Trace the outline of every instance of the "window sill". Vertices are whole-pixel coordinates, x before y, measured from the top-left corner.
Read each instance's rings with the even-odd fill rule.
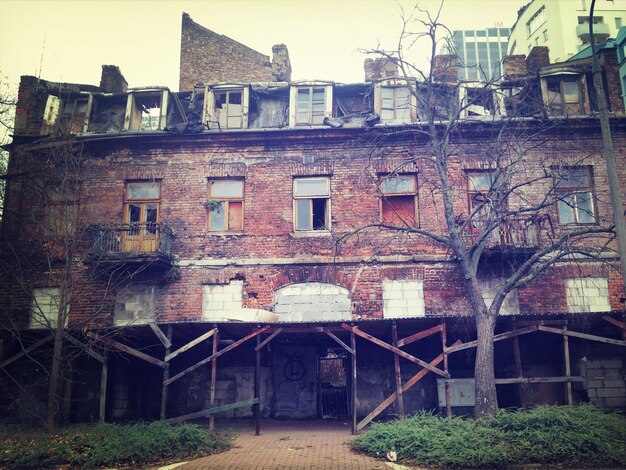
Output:
[[[291,234],[293,238],[299,238],[320,237],[328,237],[332,236],[331,231],[327,230],[312,230],[308,231],[296,231]]]
[[[208,230],[203,233],[208,236],[223,236],[221,237],[228,236],[240,236],[244,235],[244,231],[210,231]]]

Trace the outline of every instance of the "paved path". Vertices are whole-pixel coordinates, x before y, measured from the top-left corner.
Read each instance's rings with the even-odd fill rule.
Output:
[[[339,421],[264,421],[261,427],[261,436],[255,436],[253,427],[248,424],[225,425],[238,433],[232,449],[226,452],[198,459],[177,467],[177,470],[292,470],[308,469],[315,470],[321,469],[328,470],[350,469],[359,470],[390,470],[385,461],[352,452],[348,443],[351,437],[350,423]],[[217,430],[221,430],[218,422]]]

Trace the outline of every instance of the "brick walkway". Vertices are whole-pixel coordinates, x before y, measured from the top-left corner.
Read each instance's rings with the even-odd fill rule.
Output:
[[[299,469],[323,470],[355,469],[361,470],[389,469],[385,462],[352,452],[347,443],[351,437],[350,424],[340,421],[285,421],[263,420],[261,428],[261,436],[254,436],[254,430],[249,424],[225,425],[226,428],[234,429],[238,434],[232,449],[226,452],[195,460],[176,468],[184,470],[293,470]],[[218,422],[217,429],[221,430]]]

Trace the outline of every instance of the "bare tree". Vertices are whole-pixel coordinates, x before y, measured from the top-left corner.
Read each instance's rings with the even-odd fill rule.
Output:
[[[476,85],[470,90],[456,79],[455,57],[435,57],[450,33],[439,21],[440,10],[434,14],[416,7],[403,20],[399,41],[395,50],[378,49],[365,51],[398,66],[400,82],[409,89],[417,119],[417,125],[394,127],[373,132],[372,158],[381,158],[400,136],[411,136],[409,147],[392,173],[382,177],[369,168],[367,173],[380,185],[381,198],[386,205],[386,186],[403,185],[401,176],[411,164],[419,169],[420,193],[431,195],[439,224],[437,229],[422,228],[389,202],[387,210],[396,211],[393,221],[371,221],[339,239],[340,245],[371,229],[380,229],[426,239],[451,253],[464,280],[466,296],[476,325],[477,341],[475,368],[476,417],[489,416],[498,409],[494,372],[494,332],[498,315],[508,293],[531,282],[558,263],[586,260],[604,261],[615,258],[614,238],[607,195],[587,191],[591,177],[587,169],[598,162],[599,149],[581,150],[580,141],[575,153],[566,157],[567,147],[558,146],[552,141],[562,139],[574,122],[567,119],[550,119],[542,102],[537,77],[531,77],[508,88],[492,80]],[[490,300],[486,302],[480,280],[481,261],[494,247],[533,248],[518,251],[514,261],[510,261],[497,285],[492,287]],[[431,66],[427,71],[408,59],[412,47],[428,49]],[[463,170],[461,162],[469,146],[476,164],[474,173]],[[567,229],[558,228],[558,219]],[[604,178],[600,169],[596,177]],[[421,149],[411,148],[417,142]]]

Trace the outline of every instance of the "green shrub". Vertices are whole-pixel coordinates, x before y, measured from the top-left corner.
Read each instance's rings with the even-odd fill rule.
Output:
[[[605,413],[593,405],[582,405],[573,407],[539,406],[527,411],[501,411],[491,418],[479,420],[455,417],[449,419],[428,413],[421,413],[413,417],[382,424],[375,424],[366,432],[352,441],[355,448],[374,455],[383,456],[390,450],[394,450],[400,459],[419,463],[457,467],[492,468],[510,464],[555,464],[585,466],[626,466],[626,418],[616,414]]]
[[[226,449],[230,443],[230,436],[219,436],[197,426],[186,424],[174,426],[159,422],[128,425],[106,424],[73,426],[53,435],[49,435],[41,432],[19,432],[12,435],[0,431],[0,468],[43,468],[61,465],[67,465],[88,468],[107,465],[125,465],[179,458],[195,455],[212,453]]]

